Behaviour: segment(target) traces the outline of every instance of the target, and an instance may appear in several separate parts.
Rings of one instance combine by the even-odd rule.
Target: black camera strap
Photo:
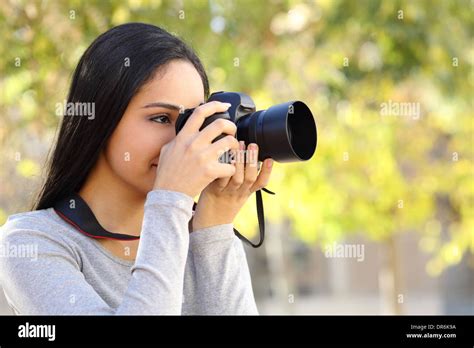
[[[58,201],[53,207],[58,216],[82,233],[92,238],[122,240],[136,240],[140,238],[139,236],[115,233],[105,230],[100,224],[92,211],[85,201],[77,193],[73,193],[68,196]],[[261,246],[264,240],[265,234],[265,226],[263,204],[261,192],[259,189],[256,193],[257,214],[260,234],[260,240],[256,245],[242,235],[234,228],[233,230],[237,237],[255,248]],[[262,187],[262,190],[270,194],[276,194],[272,192]],[[192,209],[194,210],[197,204],[195,202]]]
[[[263,243],[265,236],[265,223],[263,203],[262,197],[261,190],[257,190],[255,193],[256,195],[257,215],[259,227],[260,237],[259,243],[255,244],[239,233],[239,231],[234,228],[234,232],[237,237],[251,246],[256,248],[260,247]],[[262,191],[270,194],[275,195],[275,193],[262,187]]]
[[[134,240],[139,239],[139,236],[135,236],[131,235],[114,233],[105,230],[100,224],[92,211],[85,201],[76,193],[72,193],[72,194],[61,200],[56,203],[53,208],[60,217],[74,227],[80,232],[92,238],[104,239],[127,240]]]

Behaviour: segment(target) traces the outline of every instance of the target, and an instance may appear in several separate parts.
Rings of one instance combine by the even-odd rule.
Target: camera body
[[[257,111],[254,101],[247,94],[236,92],[221,92],[212,93],[208,100],[230,103],[230,107],[226,112],[216,113],[206,118],[200,130],[219,118],[227,119],[235,123],[237,127],[236,138],[246,144],[255,143],[259,146],[259,153],[258,160],[262,161],[267,158],[271,158],[279,162],[289,162],[309,160],[315,152],[317,141],[317,133],[315,120],[309,108],[302,101],[293,101],[273,106],[266,110]],[[180,131],[195,109],[185,109],[179,116],[176,122],[176,135]],[[221,134],[214,142],[225,136]]]

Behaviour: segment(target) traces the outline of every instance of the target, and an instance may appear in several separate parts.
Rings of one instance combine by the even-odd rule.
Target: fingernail
[[[271,159],[267,159],[267,163],[266,164],[267,168],[271,168],[273,164],[273,160]]]
[[[228,108],[233,104],[227,103],[223,103],[226,107],[227,105],[227,109]]]
[[[252,143],[252,144],[249,145],[249,149],[252,150],[257,150],[258,147],[257,144]]]
[[[245,149],[245,145],[244,141],[239,141],[239,148],[240,150],[244,150]]]

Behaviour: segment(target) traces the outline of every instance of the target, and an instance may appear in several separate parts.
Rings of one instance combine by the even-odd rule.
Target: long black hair
[[[95,103],[95,120],[83,117],[64,115],[56,142],[48,161],[45,181],[40,190],[32,206],[33,210],[45,209],[53,206],[56,201],[81,188],[112,133],[118,124],[130,101],[139,88],[152,78],[159,68],[176,59],[190,61],[202,78],[206,99],[209,93],[208,79],[202,63],[193,50],[180,39],[163,29],[153,25],[141,23],[127,23],[113,28],[102,34],[90,45],[81,58],[75,70],[67,99],[67,103]]]

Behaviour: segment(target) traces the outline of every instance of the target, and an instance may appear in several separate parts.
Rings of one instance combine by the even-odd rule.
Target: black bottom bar
[[[376,344],[426,346],[444,345],[473,347],[474,339],[474,324],[473,316],[248,316],[244,317],[224,316],[181,317],[176,316],[0,316],[0,347],[6,348],[21,344],[39,346],[73,344],[77,345],[92,344],[123,344],[137,346],[144,344],[166,344],[188,343],[193,345],[200,344],[277,344],[309,344],[313,346],[323,345],[359,345]]]

